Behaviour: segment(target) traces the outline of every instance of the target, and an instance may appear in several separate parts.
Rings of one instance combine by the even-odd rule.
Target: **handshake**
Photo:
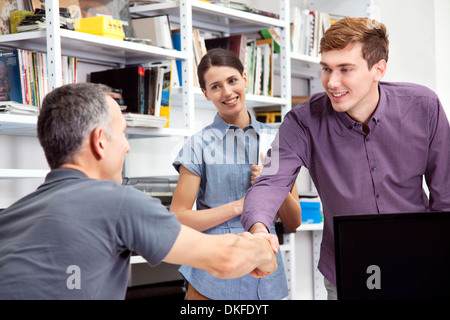
[[[256,278],[266,277],[277,269],[278,267],[275,254],[278,252],[279,246],[278,239],[276,235],[265,232],[258,232],[253,234],[249,232],[245,232],[238,235],[240,236],[253,241],[257,242],[260,246],[261,254],[258,256],[263,259],[258,267],[251,271],[249,274]]]

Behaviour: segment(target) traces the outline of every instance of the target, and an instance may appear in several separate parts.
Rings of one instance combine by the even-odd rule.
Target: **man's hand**
[[[270,242],[267,237],[268,233],[264,234],[262,233],[256,234],[252,234],[248,232],[243,232],[240,236],[251,239],[260,239],[259,243],[261,243],[263,251],[264,249],[266,254],[269,249],[269,254],[271,258],[269,262],[263,265],[259,266],[249,274],[256,278],[259,278],[267,276],[273,272],[278,268],[275,253]]]
[[[277,253],[279,249],[279,244],[278,237],[275,235],[268,232],[268,230],[264,224],[260,222],[256,223],[250,228],[249,232],[253,234],[256,234],[263,237],[270,242],[271,245],[274,252],[275,253]]]

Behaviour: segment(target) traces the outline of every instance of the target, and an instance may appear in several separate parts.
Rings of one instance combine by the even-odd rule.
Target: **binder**
[[[114,89],[121,89],[123,93],[123,98],[124,102],[127,107],[126,112],[140,113],[144,113],[145,104],[144,101],[145,68],[139,66],[130,67],[117,69],[113,69],[91,73],[91,82],[105,84]]]
[[[234,52],[238,57],[241,61],[244,66],[245,62],[245,54],[247,43],[247,36],[240,34],[242,35],[235,35],[226,37],[207,39],[205,39],[205,44],[207,51],[215,48],[219,48],[228,49]]]

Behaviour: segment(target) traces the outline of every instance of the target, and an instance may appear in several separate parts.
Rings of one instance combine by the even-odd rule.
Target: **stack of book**
[[[22,32],[38,30],[46,30],[45,10],[41,9],[36,9],[33,15],[26,16],[17,26],[17,32]],[[69,9],[65,8],[60,8],[60,27],[65,29],[74,30],[73,19],[71,18]]]
[[[39,115],[39,109],[33,106],[26,105],[12,101],[0,101],[0,113],[17,114]]]
[[[34,106],[40,108],[41,103],[46,94],[50,91],[49,86],[47,70],[47,54],[43,53],[20,49],[7,50],[0,51],[0,101],[14,101],[20,103]],[[62,84],[77,83],[77,58],[62,56]]]
[[[319,55],[320,40],[325,32],[334,22],[343,18],[342,16],[329,15],[331,14],[315,11],[301,10],[296,6],[293,11],[293,15],[291,25],[291,32],[292,52],[304,55],[315,57]]]
[[[115,97],[122,109],[126,113],[133,114],[134,117],[129,116],[130,125],[137,126],[137,123],[144,123],[145,119],[151,119],[148,121],[155,121],[159,123],[160,117],[166,118],[163,126],[168,127],[169,125],[171,97],[172,80],[173,76],[172,71],[175,67],[175,63],[172,60],[165,63],[151,64],[146,64],[116,69],[112,69],[96,72],[92,72],[90,76],[90,81],[94,83],[100,83],[108,85],[117,93]],[[150,115],[157,118],[147,117],[138,117],[135,115]],[[145,126],[160,126],[158,125],[142,125]]]
[[[164,127],[166,124],[168,120],[166,117],[162,116],[157,116],[141,114],[131,113],[124,113],[123,115],[127,123],[127,126],[132,127]]]

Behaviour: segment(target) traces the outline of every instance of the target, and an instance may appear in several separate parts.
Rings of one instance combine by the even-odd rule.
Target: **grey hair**
[[[81,148],[84,140],[88,137],[95,128],[102,127],[108,139],[111,139],[111,119],[108,102],[105,97],[111,92],[111,88],[102,84],[86,83],[81,83],[77,84],[71,84],[62,86],[53,90],[44,98],[38,119],[37,130],[39,141],[44,150],[47,161],[51,169],[55,169],[66,163],[70,163]]]

